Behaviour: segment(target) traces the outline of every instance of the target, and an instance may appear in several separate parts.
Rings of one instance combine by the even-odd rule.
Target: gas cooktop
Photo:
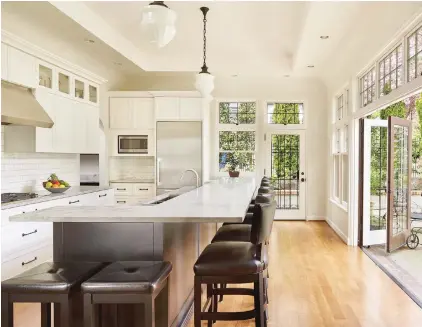
[[[8,203],[12,202],[25,200],[34,198],[38,197],[38,194],[34,193],[2,193],[1,196],[1,203]]]

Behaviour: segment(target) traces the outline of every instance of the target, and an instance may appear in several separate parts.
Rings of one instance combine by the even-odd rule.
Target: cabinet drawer
[[[139,196],[143,198],[146,197],[151,197],[155,195],[155,186],[154,184],[136,183],[134,184],[133,185],[133,195]]]
[[[113,187],[115,195],[117,196],[121,195],[125,196],[132,195],[133,193],[133,184],[129,183],[111,183],[112,188]]]
[[[130,196],[128,197],[117,197],[115,198],[115,202],[116,204],[129,205],[134,205],[138,204],[143,201],[142,200],[140,197]]]
[[[1,249],[2,261],[17,257],[23,253],[30,251],[31,249],[38,248],[47,243],[52,243],[52,223],[36,222],[31,223],[21,222],[23,223],[13,222],[1,230]]]
[[[53,246],[54,245],[50,244],[46,246],[6,262],[3,262],[1,268],[1,279],[2,281],[22,273],[31,268],[38,266],[38,265],[47,261],[51,261],[53,256]]]

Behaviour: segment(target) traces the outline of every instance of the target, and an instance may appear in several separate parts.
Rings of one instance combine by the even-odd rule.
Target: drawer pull
[[[126,188],[117,188],[118,191],[126,191]]]
[[[30,235],[36,233],[37,233],[37,229],[34,230],[34,231],[27,233],[22,233],[22,237],[24,237],[28,235]]]
[[[81,201],[79,200],[75,200],[77,201],[69,201],[69,204],[78,203]]]
[[[26,262],[22,262],[22,266],[26,265],[33,262],[37,260],[37,257],[33,257],[35,258]]]
[[[107,194],[102,194],[104,195],[99,195],[99,198],[107,196]]]
[[[117,201],[117,203],[126,203],[126,201]]]
[[[147,191],[150,189],[146,188],[140,188],[139,191]]]

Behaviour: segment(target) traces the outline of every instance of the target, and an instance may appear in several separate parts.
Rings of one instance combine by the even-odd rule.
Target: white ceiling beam
[[[143,70],[148,70],[147,56],[140,51],[134,44],[114,29],[103,19],[92,10],[88,6],[82,2],[49,2],[55,7],[90,32],[131,61]]]

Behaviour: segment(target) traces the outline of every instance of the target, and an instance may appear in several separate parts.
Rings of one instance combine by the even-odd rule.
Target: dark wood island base
[[[192,312],[194,279],[193,266],[200,253],[211,241],[216,232],[217,223],[108,223],[76,222],[62,223],[54,222],[54,261],[99,262],[154,260],[172,262],[173,268],[169,280],[169,297],[168,302],[160,296],[156,298],[156,327],[178,327],[185,326],[189,320]],[[144,309],[142,305],[101,305],[101,327],[123,327],[142,326]],[[74,327],[83,327],[82,296],[79,305],[75,305],[73,314],[75,318]],[[165,310],[168,310],[168,322],[166,318]]]

